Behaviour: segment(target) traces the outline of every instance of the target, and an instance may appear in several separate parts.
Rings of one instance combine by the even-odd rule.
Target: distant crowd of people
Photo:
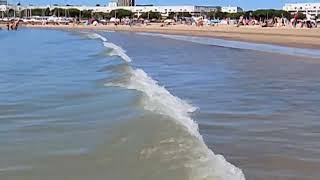
[[[225,18],[220,20],[215,18],[214,19],[206,18],[202,16],[198,17],[186,17],[162,20],[158,19],[152,19],[152,20],[140,18],[127,18],[129,17],[118,19],[120,18],[102,19],[94,18],[94,17],[87,19],[81,19],[78,17],[73,18],[53,17],[35,17],[32,19],[18,19],[7,21],[7,30],[17,30],[19,27],[19,23],[25,24],[38,25],[67,25],[71,24],[76,25],[91,25],[95,26],[112,24],[116,25],[127,25],[131,26],[140,25],[148,25],[152,22],[157,23],[161,23],[161,27],[171,25],[180,24],[193,25],[199,27],[207,25],[235,25],[236,27],[245,26],[277,27],[283,27],[316,28],[320,22],[320,18],[317,22],[317,18],[308,13],[307,12],[305,16],[297,13],[290,19],[283,16],[282,17],[264,18],[256,19],[251,15],[248,17],[242,16],[238,19]]]
[[[310,28],[315,28],[318,26],[316,17],[311,15],[312,14],[307,13],[305,19],[301,19],[299,18],[299,14],[295,14],[291,20],[290,18],[290,20],[285,17],[275,17],[270,19],[260,20],[259,21],[255,19],[250,17],[248,18],[244,18],[244,16],[241,16],[238,21],[237,26],[237,27],[241,26],[256,25],[261,25],[261,27],[282,27],[284,26],[297,28],[295,27],[305,28],[303,27]]]
[[[307,13],[306,15],[306,19],[304,20],[299,20],[299,18],[298,14],[295,14],[294,18],[291,21],[293,27],[297,27],[297,26],[300,22],[300,26],[302,27],[313,28],[317,27],[316,17],[311,15],[312,14]]]
[[[11,20],[13,21],[9,21],[7,24],[7,29],[8,31],[13,30],[18,30],[20,20],[15,21]]]

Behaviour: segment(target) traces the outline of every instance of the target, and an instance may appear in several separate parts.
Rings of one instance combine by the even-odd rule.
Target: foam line
[[[198,43],[198,44],[211,45],[223,47],[240,49],[262,51],[272,53],[277,53],[287,55],[298,56],[314,58],[320,58],[320,50],[301,48],[288,47],[276,45],[266,44],[237,41],[227,40],[214,38],[202,37],[189,36],[175,35],[168,35],[156,33],[136,33],[138,34],[148,36],[154,36],[167,38],[172,39]]]
[[[119,46],[116,45],[116,44],[108,42],[103,42],[104,46],[109,49],[111,49],[111,53],[110,51],[109,55],[114,56],[118,56],[122,58],[124,60],[129,63],[130,62],[132,62],[132,60],[126,53],[126,51]]]
[[[108,55],[111,56],[117,56],[121,58],[128,63],[132,62],[132,59],[127,55],[125,50],[119,46],[113,43],[109,42],[108,42],[107,38],[104,37],[99,34],[95,33],[85,33],[86,36],[91,39],[97,39],[102,40],[103,44],[109,51]]]
[[[96,33],[86,33],[86,36],[91,39],[99,39],[103,41],[104,42],[108,41],[107,40],[106,38]]]

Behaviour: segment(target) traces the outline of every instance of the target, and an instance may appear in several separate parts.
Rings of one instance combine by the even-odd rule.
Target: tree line
[[[80,11],[79,9],[73,8],[67,9],[57,8],[50,10],[49,8],[45,9],[41,9],[39,8],[37,9],[32,9],[31,12],[32,17],[33,16],[47,16],[68,17],[73,17],[71,18],[80,17],[86,19],[92,18],[101,19],[109,19],[113,17],[122,18],[128,17],[131,18],[136,17],[134,13],[128,10],[122,9],[113,10],[108,13],[102,12],[94,12],[91,10],[86,10]],[[138,18],[160,19],[162,18],[161,13],[157,12],[155,12],[149,11],[151,12],[146,12],[141,14]],[[18,17],[23,17],[28,13],[25,11],[30,11],[30,10],[22,10],[22,11],[13,13],[15,12],[13,10],[9,10],[8,13],[9,16],[13,18],[14,14]],[[4,15],[7,16],[7,14]]]

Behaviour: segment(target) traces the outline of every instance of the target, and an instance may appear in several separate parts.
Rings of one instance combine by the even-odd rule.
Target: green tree
[[[278,15],[282,15],[278,17],[286,17],[287,19],[291,19],[292,17],[292,16],[289,12],[282,10],[278,10]]]
[[[175,17],[177,17],[176,13],[172,12],[170,12],[168,16],[168,19],[175,19]]]
[[[151,11],[150,12],[146,12],[141,15],[140,14],[140,18],[149,19],[161,19],[162,16],[161,15],[159,12],[155,12]]]
[[[131,17],[133,16],[133,13],[131,11],[123,9],[116,9],[118,10],[113,10],[110,12],[110,16],[112,17],[116,17],[122,19],[120,18]]]
[[[8,16],[10,17],[14,17],[14,15],[15,13],[13,9],[9,9],[8,12]]]
[[[68,13],[70,17],[79,17],[80,15],[80,10],[73,8],[69,9],[68,8]]]
[[[228,13],[223,12],[219,11],[212,11],[208,13],[207,16],[211,19],[223,19],[228,17]]]
[[[81,18],[88,19],[92,17],[92,10],[83,10],[85,11],[81,11]]]
[[[178,12],[177,15],[178,18],[188,17],[192,17],[192,15],[188,12]]]
[[[298,14],[298,18],[301,19],[305,19],[306,17],[306,15],[302,13],[299,12]]]
[[[243,12],[239,12],[237,13],[233,13],[227,14],[228,17],[232,19],[239,19],[240,17],[245,15],[245,13]]]
[[[93,12],[93,17],[96,19],[100,19],[98,20],[110,18],[110,15],[108,13],[100,12],[95,12],[94,14]]]
[[[41,9],[37,8],[38,9],[33,9],[31,10],[32,14],[32,16],[44,16],[45,14],[45,9]]]
[[[252,12],[253,17],[254,17],[258,19],[262,19],[278,17],[285,17],[289,19],[292,17],[290,13],[286,11],[281,10],[269,9],[260,9]]]
[[[249,17],[253,17],[253,15],[254,11],[251,10],[249,11],[244,12],[244,17],[249,18]]]
[[[57,16],[58,17],[66,16],[67,14],[66,15],[66,10],[61,8],[56,8],[52,10],[51,10],[50,14],[53,15]]]
[[[50,8],[45,9],[45,13],[44,11],[45,16],[51,16]]]

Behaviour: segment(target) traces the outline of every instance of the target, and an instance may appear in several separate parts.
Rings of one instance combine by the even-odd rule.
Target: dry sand
[[[147,26],[143,25],[139,26],[133,26],[117,25],[119,26],[111,25],[88,26],[82,25],[44,25],[46,26],[38,25],[29,25],[24,27],[38,28],[59,29],[69,29],[92,30],[109,30],[116,31],[139,32],[150,32],[168,34],[186,35],[211,37],[251,42],[273,44],[295,47],[305,48],[320,49],[320,29],[282,28],[283,27],[275,28],[247,27],[224,26],[224,25],[212,27],[212,26],[197,27],[188,25],[174,25],[162,27],[158,24],[152,24]]]

